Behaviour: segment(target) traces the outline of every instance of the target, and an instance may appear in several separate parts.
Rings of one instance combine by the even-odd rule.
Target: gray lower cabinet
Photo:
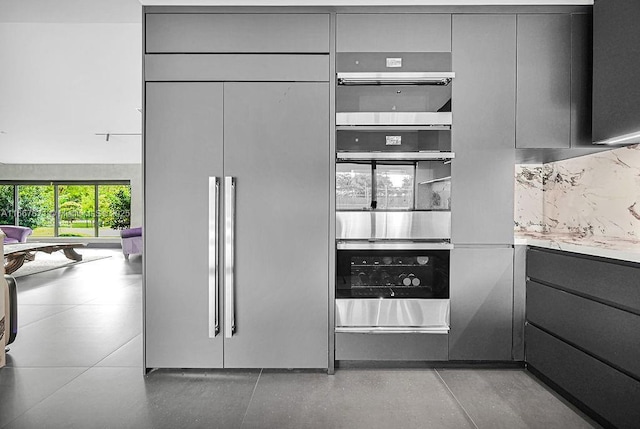
[[[146,84],[145,127],[145,367],[198,368],[328,368],[329,153],[329,83],[238,82],[228,83],[196,82],[152,82]],[[235,200],[225,178],[234,178]],[[219,178],[218,192],[210,178]]]
[[[516,15],[453,15],[452,62],[456,76],[452,84],[453,109],[452,148],[456,155],[451,167],[452,240],[454,244],[496,244],[501,245],[513,243],[513,207],[515,147],[515,127]]]
[[[471,360],[508,361],[512,360],[513,280],[513,248],[454,248],[451,253],[450,277],[450,290],[451,306],[449,344],[449,360]]]
[[[533,247],[527,254],[525,357],[528,367],[601,423],[620,428],[636,428],[640,419],[640,348],[640,289],[638,281],[640,268],[638,264]]]

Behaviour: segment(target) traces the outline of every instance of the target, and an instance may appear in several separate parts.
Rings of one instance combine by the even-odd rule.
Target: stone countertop
[[[516,233],[514,239],[514,245],[526,245],[570,252],[613,259],[638,263],[640,263],[640,240],[621,239],[590,236],[592,237],[581,237],[577,235],[565,234],[525,233]]]

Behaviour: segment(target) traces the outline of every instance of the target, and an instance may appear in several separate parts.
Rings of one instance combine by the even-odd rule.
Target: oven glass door
[[[432,298],[449,299],[449,250],[337,250],[337,265],[336,298],[382,298],[393,299],[416,298]]]

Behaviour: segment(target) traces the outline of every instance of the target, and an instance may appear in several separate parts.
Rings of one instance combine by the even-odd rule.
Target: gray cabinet
[[[451,14],[397,13],[358,13],[354,14],[340,13],[337,15],[336,48],[337,52],[451,52]]]
[[[512,360],[513,259],[513,248],[454,248],[451,253],[451,271],[450,288],[451,310],[449,341],[449,360],[477,360],[508,361]]]
[[[521,148],[570,148],[571,94],[571,14],[520,14],[517,23],[517,104],[516,127],[516,147]]]
[[[593,59],[593,35],[592,31],[593,17],[589,14],[571,14],[571,140],[570,147],[592,147],[592,103]]]
[[[640,15],[640,3],[636,0],[617,0],[613,1],[599,0],[593,4],[593,141],[600,142],[616,138],[625,143],[639,143],[640,139],[637,134],[640,130],[640,83],[638,79],[638,71],[640,67],[640,27],[637,20]],[[635,138],[623,139],[618,138],[629,134],[636,134]]]
[[[329,53],[329,14],[271,13],[149,13],[145,15],[145,53]]]
[[[146,367],[305,368],[326,368],[328,364],[329,166],[329,83],[237,82],[232,83],[186,82],[153,82],[146,84],[145,193],[145,333]],[[229,203],[230,190],[221,180],[218,197],[209,185],[211,177],[235,177],[235,211]],[[216,309],[221,330],[217,335],[212,331]],[[227,335],[230,319],[235,319],[233,336]],[[233,267],[233,284],[227,279],[227,267]],[[234,236],[229,240],[230,218],[234,223]],[[215,216],[211,199],[218,203],[219,216]],[[219,289],[216,295],[213,285],[217,273]],[[227,247],[228,240],[233,242],[233,250]],[[218,248],[217,270],[215,255],[216,244]]]
[[[453,121],[452,130],[452,150],[457,154],[452,164],[452,240],[455,244],[513,244],[513,196],[514,182],[513,167],[515,160],[514,137],[515,133],[516,15],[454,15],[452,52],[453,70],[456,74],[452,90]]]
[[[544,249],[530,249],[527,254],[526,310],[527,325],[525,329],[526,361],[530,370],[563,389],[560,393],[565,394],[600,422],[616,427],[635,428],[640,418],[640,348],[640,290],[638,282],[639,264]]]

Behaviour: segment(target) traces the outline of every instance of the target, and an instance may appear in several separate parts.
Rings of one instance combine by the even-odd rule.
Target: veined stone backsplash
[[[515,234],[540,233],[567,236],[584,241],[604,239],[632,241],[640,241],[640,145],[633,145],[612,150],[542,165],[517,165],[515,171]]]

